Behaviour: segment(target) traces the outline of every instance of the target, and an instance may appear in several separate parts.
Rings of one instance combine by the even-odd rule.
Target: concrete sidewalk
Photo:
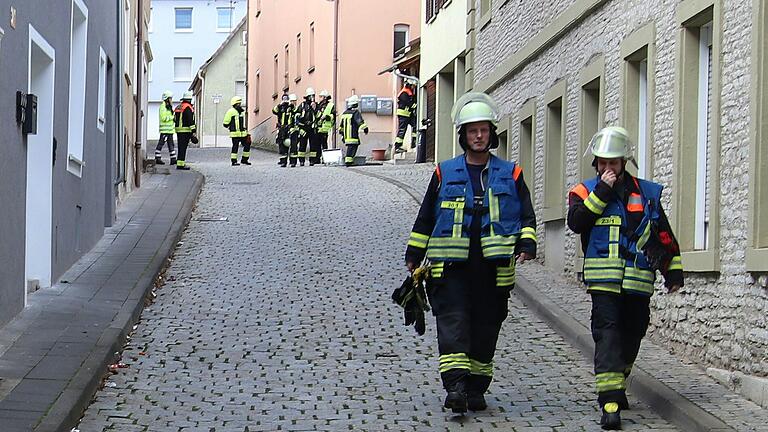
[[[644,339],[639,357],[629,380],[629,391],[648,403],[654,411],[683,430],[700,431],[764,431],[768,422],[768,411],[714,381],[698,366],[677,357],[648,338]],[[594,349],[590,328],[591,299],[579,283],[556,274],[534,261],[518,267],[515,295],[588,358],[592,357]],[[378,178],[404,190],[419,204],[425,192],[434,169],[434,164],[349,168],[359,173]]]
[[[29,296],[28,305],[21,314],[0,330],[0,428],[3,432],[28,431],[68,431],[74,426],[89,403],[109,365],[114,362],[144,305],[144,299],[174,248],[190,217],[192,209],[204,181],[201,175],[192,171],[171,174],[144,176],[142,188],[134,192],[119,209],[115,225],[106,229],[103,237],[92,250],[85,255],[51,288],[41,290]]]

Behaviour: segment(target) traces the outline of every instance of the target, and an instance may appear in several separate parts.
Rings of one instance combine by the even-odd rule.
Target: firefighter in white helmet
[[[314,88],[310,87],[306,89],[304,100],[298,107],[295,118],[298,135],[298,160],[300,165],[304,167],[307,154],[307,148],[310,141],[315,133],[315,111],[316,107],[315,98],[315,93]],[[310,160],[312,166],[313,164]]]
[[[322,159],[322,152],[328,148],[328,134],[334,129],[336,117],[336,110],[334,104],[331,99],[331,96],[327,90],[322,90],[319,95],[321,99],[317,106],[315,117],[316,121],[315,125],[316,129],[315,140],[310,141],[310,165],[314,163],[320,163]],[[314,162],[312,157],[314,151]]]
[[[232,148],[230,160],[232,166],[240,165],[237,160],[240,146],[243,147],[241,162],[244,165],[252,165],[249,161],[251,143],[245,122],[245,111],[242,105],[242,97],[238,96],[233,96],[230,101],[231,107],[225,114],[223,122],[223,126],[229,130],[230,137],[232,141]]]
[[[426,257],[431,264],[427,292],[437,323],[440,374],[446,393],[444,407],[456,413],[485,410],[487,406],[484,396],[492,380],[495,349],[501,326],[508,313],[507,303],[515,281],[515,264],[534,258],[537,252],[536,219],[528,190],[520,165],[496,157],[489,151],[499,145],[499,138],[496,131],[499,115],[497,106],[487,94],[471,92],[464,95],[455,103],[452,114],[463,154],[439,163],[432,177],[410,236],[406,251],[406,265],[412,273]]]
[[[175,132],[174,121],[174,109],[172,103],[173,93],[167,89],[162,95],[162,102],[159,107],[159,131],[160,135],[156,146],[155,155],[155,163],[158,165],[165,165],[161,158],[163,145],[167,142],[170,158],[170,165],[176,165],[176,151],[173,136]]]
[[[281,103],[277,105],[273,108],[272,113],[276,116],[277,120],[276,124],[277,128],[276,144],[280,155],[278,165],[282,167],[286,167],[288,158],[289,150],[291,143],[291,130],[293,126],[293,108],[290,103],[289,94],[282,94]]]
[[[568,227],[580,236],[584,254],[583,279],[592,298],[591,325],[595,345],[594,368],[598,401],[602,411],[601,424],[603,429],[614,430],[621,429],[620,410],[629,408],[625,392],[626,382],[638,354],[641,341],[647,331],[650,315],[649,302],[653,293],[657,269],[663,274],[669,292],[676,292],[684,283],[679,247],[661,205],[662,185],[634,177],[626,171],[626,163],[633,158],[628,132],[620,127],[606,127],[595,134],[589,145],[597,175],[575,186],[569,193]]]
[[[198,140],[196,134],[196,126],[194,110],[192,103],[193,95],[192,91],[185,91],[182,96],[181,103],[174,109],[174,118],[175,130],[179,147],[176,166],[177,170],[188,170],[190,169],[186,162],[186,153],[189,143],[197,144]]]
[[[367,136],[369,129],[364,120],[358,108],[360,98],[356,95],[351,95],[346,101],[347,108],[341,116],[338,131],[342,137],[342,143],[346,145],[345,159],[344,160],[346,166],[353,165],[355,156],[360,143],[360,131],[362,130]]]

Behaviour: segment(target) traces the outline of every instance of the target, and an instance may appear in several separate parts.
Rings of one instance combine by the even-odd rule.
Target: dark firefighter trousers
[[[310,146],[312,135],[315,133],[311,130],[302,130],[303,133],[299,133],[298,140],[298,160],[301,166],[304,166],[307,155],[308,144]]]
[[[322,134],[318,132],[312,132],[309,137],[309,152],[308,156],[310,165],[319,164],[321,160],[322,154],[323,148],[324,150],[323,144],[327,145],[327,134]]]
[[[410,124],[411,128],[411,137],[410,144],[411,148],[414,148],[416,143],[416,115],[412,115],[408,117],[402,116],[398,116],[398,128],[397,135],[395,141],[395,147],[398,148],[402,147],[407,129]]]
[[[192,136],[192,132],[177,132],[178,149],[177,162],[177,166],[186,166],[186,154],[188,146]]]
[[[344,161],[346,166],[352,166],[354,163],[354,158],[357,152],[358,146],[359,148],[359,143],[355,143],[353,144],[346,144],[346,148],[345,157]]]
[[[496,268],[494,264],[481,259],[462,263],[446,263],[442,277],[429,279],[428,296],[433,313],[436,317],[441,378],[446,391],[450,391],[463,381],[467,394],[485,394],[492,380],[493,372],[493,359],[501,326],[508,314],[509,287],[496,287]]]
[[[162,149],[165,143],[167,145],[171,162],[171,163],[175,163],[177,154],[172,133],[161,133],[156,146],[155,155],[155,159],[160,159],[162,155]]]
[[[649,303],[651,298],[639,295],[603,293],[592,291],[592,307],[591,326],[593,339],[595,343],[594,366],[598,402],[601,407],[610,402],[617,402],[623,410],[628,406],[625,392],[626,386],[625,382],[637,357],[642,339],[646,333],[650,317]]]
[[[231,137],[232,142],[231,157],[231,161],[237,161],[239,149],[242,144],[243,149],[242,156],[242,162],[247,162],[250,156],[250,145],[246,137]]]
[[[294,131],[290,133],[290,138],[291,142],[289,150],[289,161],[291,167],[295,167],[299,156],[298,149],[298,145],[300,140],[298,131]]]
[[[280,128],[277,133],[276,142],[278,148],[279,156],[279,165],[284,167],[287,166],[287,162],[289,151],[289,147],[284,146],[284,140],[290,137],[289,128]]]

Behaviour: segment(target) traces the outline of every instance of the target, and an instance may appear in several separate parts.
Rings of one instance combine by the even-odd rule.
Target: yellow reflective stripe
[[[618,244],[620,236],[620,226],[610,226],[609,231],[609,257],[614,258],[619,258],[619,244]]]
[[[464,260],[468,258],[469,254],[468,249],[459,249],[437,248],[439,249],[432,248],[428,248],[427,253],[427,258],[436,260],[445,259],[453,259]]]
[[[625,278],[630,278],[641,281],[646,282],[653,283],[655,280],[655,274],[653,271],[642,269],[635,267],[625,267]]]
[[[411,114],[409,110],[403,109],[397,109],[396,113],[398,116],[409,117],[410,117]]]
[[[495,236],[490,236],[481,238],[481,243],[484,247],[487,246],[514,246],[518,240],[516,235],[505,236],[497,235]]]
[[[345,144],[355,144],[359,143],[359,139],[355,138],[345,138],[344,141]]]
[[[597,393],[610,391],[615,390],[622,390],[626,388],[625,379],[625,375],[621,372],[610,372],[606,373],[597,374],[595,378],[596,386]]]
[[[598,215],[602,213],[607,205],[608,204],[604,202],[592,191],[584,202],[585,206],[592,212]]]
[[[426,249],[430,236],[422,234],[415,232],[411,232],[409,240],[408,245],[423,249]]]
[[[492,189],[489,188],[489,204],[490,222],[499,222],[500,218],[499,213],[499,208],[498,197],[494,195]]]
[[[651,232],[651,224],[646,222],[646,226],[637,242],[636,248],[636,252],[640,252],[647,242],[649,240]]]
[[[621,293],[621,287],[619,284],[605,283],[589,283],[587,290],[590,291],[597,291],[604,292],[617,293],[615,294]]]
[[[242,156],[247,158],[250,157],[250,152],[245,152],[245,150],[242,154]]]
[[[625,290],[636,291],[651,294],[654,292],[654,287],[653,283],[639,281],[631,279],[624,279],[622,282],[622,288]]]
[[[453,238],[458,238],[462,236],[462,230],[464,215],[464,211],[463,207],[454,209],[454,222],[452,234]]]
[[[431,237],[429,240],[429,247],[464,247],[468,248],[470,242],[468,238],[441,237]]]
[[[426,249],[427,247],[427,243],[412,239],[409,239],[408,243],[407,241],[407,246],[410,246],[422,249]]]
[[[624,272],[623,269],[590,269],[584,268],[584,279],[588,282],[598,280],[622,280],[624,276]]]
[[[465,206],[465,202],[461,201],[444,201],[442,202],[441,203],[441,208],[450,209],[455,209],[464,208]]]
[[[442,277],[443,272],[444,268],[444,262],[437,262],[432,264],[430,268],[430,273],[432,277]]]
[[[455,354],[451,354],[441,355],[439,358],[439,370],[441,373],[453,369],[464,369],[471,370],[471,364],[468,356],[464,353],[457,353]]]
[[[470,373],[476,375],[481,375],[491,377],[493,376],[493,362],[487,363],[480,362],[469,358],[470,366]]]
[[[523,227],[522,229],[520,238],[523,239],[530,239],[534,241],[537,241],[536,229],[532,227]]]
[[[681,256],[679,255],[673,257],[669,265],[668,269],[669,271],[674,270],[683,270]]]
[[[620,258],[585,258],[585,268],[608,268],[623,269],[625,266],[625,261]]]
[[[609,225],[618,225],[620,226],[622,222],[620,216],[614,216],[616,215],[612,216],[604,217],[598,219],[595,223],[596,226]]]
[[[176,164],[178,165],[176,166],[185,166],[186,164],[184,160],[179,160],[181,159],[177,160]]]
[[[351,163],[355,160],[354,159],[353,157],[345,157],[345,163]],[[295,156],[291,155],[294,157],[297,157]]]

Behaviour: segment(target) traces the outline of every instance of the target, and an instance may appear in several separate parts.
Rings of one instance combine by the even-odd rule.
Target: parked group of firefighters
[[[186,153],[189,143],[198,143],[194,104],[192,104],[193,96],[192,91],[185,91],[182,96],[181,103],[173,108],[173,92],[165,91],[162,95],[162,102],[159,108],[159,128],[160,136],[156,146],[155,155],[155,163],[159,165],[165,164],[162,158],[162,147],[167,144],[170,156],[170,163],[180,170],[189,170],[186,161]],[[249,161],[250,156],[251,138],[247,131],[245,119],[245,113],[241,96],[233,96],[230,101],[231,108],[226,111],[223,120],[223,127],[229,130],[229,134],[232,141],[232,149],[230,157],[232,166],[245,165],[252,165]],[[178,143],[178,154],[176,151],[173,138],[175,132]],[[238,163],[239,148],[242,147],[242,155]]]
[[[426,295],[436,318],[440,374],[446,393],[444,407],[456,413],[486,410],[485,396],[494,374],[493,359],[501,326],[508,314],[508,300],[515,283],[515,264],[535,258],[537,245],[536,218],[522,170],[518,164],[498,158],[489,151],[499,145],[497,130],[499,111],[493,100],[484,93],[467,93],[456,102],[452,115],[463,154],[438,164],[432,177],[408,241],[405,257],[406,266],[416,279],[426,272]],[[596,175],[575,186],[568,194],[567,226],[580,237],[584,259],[582,276],[592,300],[591,327],[595,344],[594,361],[595,382],[603,429],[621,429],[620,412],[630,407],[625,393],[626,381],[631,372],[649,323],[649,303],[658,271],[663,275],[668,292],[676,292],[683,284],[683,272],[679,248],[661,204],[662,185],[635,177],[626,171],[627,161],[633,161],[633,150],[627,130],[613,125],[601,130],[592,138],[589,146]],[[422,301],[401,302],[405,309],[407,323],[413,322],[414,308],[425,311]],[[418,297],[418,288],[409,299]]]

